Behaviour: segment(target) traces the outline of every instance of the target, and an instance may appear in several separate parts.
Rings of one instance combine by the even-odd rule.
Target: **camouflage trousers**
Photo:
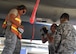
[[[75,54],[75,51],[69,51],[65,52],[60,52],[54,54]]]
[[[5,45],[3,50],[2,53],[3,54],[20,54],[21,46],[21,42],[20,41],[15,34],[11,32],[9,28],[7,28],[5,32],[5,38],[4,45]]]
[[[54,54],[55,53],[54,50],[55,52],[54,45],[50,45],[48,46],[49,52],[49,54]]]

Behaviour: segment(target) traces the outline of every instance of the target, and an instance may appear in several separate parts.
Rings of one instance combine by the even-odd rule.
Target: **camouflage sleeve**
[[[71,32],[71,28],[72,29],[70,25],[66,24],[64,25],[62,25],[60,31],[63,38],[64,39],[66,39],[66,37],[70,36]]]

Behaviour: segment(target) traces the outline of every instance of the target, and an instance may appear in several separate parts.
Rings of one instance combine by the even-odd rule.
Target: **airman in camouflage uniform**
[[[68,23],[69,19],[69,15],[67,13],[63,13],[60,18],[60,19],[59,32],[58,30],[60,37],[61,35],[62,40],[58,51],[58,54],[74,54],[76,50],[76,31],[73,26]]]
[[[54,36],[56,32],[57,25],[55,23],[51,25],[50,30],[52,32],[48,33],[48,31],[46,27],[42,27],[41,30],[42,33],[41,34],[42,41],[44,44],[47,40],[49,44],[48,46],[49,54],[54,54],[55,50],[54,43]]]

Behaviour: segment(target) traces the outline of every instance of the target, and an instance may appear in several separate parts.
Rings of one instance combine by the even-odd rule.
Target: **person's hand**
[[[40,34],[43,36],[45,36],[45,34]]]
[[[21,33],[25,32],[24,31],[24,25],[23,27],[22,25],[18,27],[18,31]]]
[[[42,28],[42,29],[45,34],[49,33],[48,32],[48,29],[45,27]]]
[[[18,27],[24,29],[24,26],[21,25]]]

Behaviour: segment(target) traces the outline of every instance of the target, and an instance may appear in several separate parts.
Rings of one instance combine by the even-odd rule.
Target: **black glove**
[[[45,34],[40,34],[43,36],[45,36]]]
[[[49,33],[48,32],[47,28],[45,27],[42,28],[42,29],[45,34]]]

